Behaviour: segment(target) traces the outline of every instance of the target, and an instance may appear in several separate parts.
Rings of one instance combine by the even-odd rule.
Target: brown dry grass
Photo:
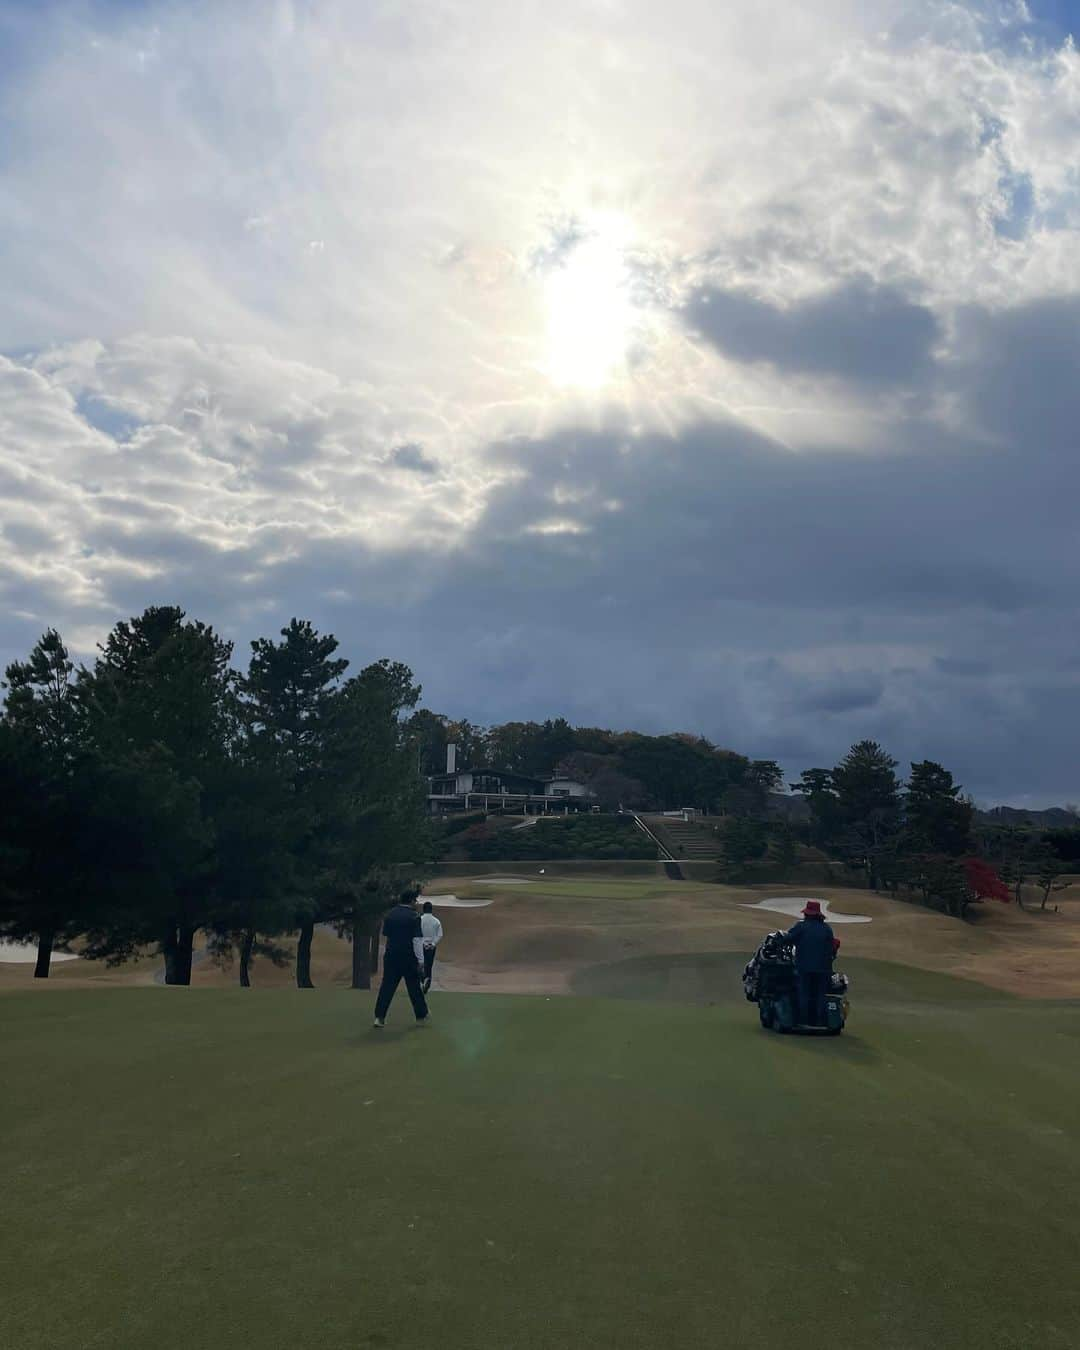
[[[448,910],[443,917],[447,933],[442,962],[443,982],[447,988],[529,992],[563,992],[574,975],[590,965],[650,955],[721,951],[752,952],[765,931],[792,922],[783,915],[741,908],[769,896],[815,895],[829,900],[836,912],[868,915],[872,924],[836,926],[844,955],[879,959],[960,976],[1030,998],[1080,997],[1080,899],[1057,898],[1060,914],[1028,912],[996,904],[979,907],[976,918],[966,922],[864,890],[773,886],[737,887],[680,883],[619,882],[600,888],[585,881],[531,880],[528,887],[472,887],[453,877],[428,888],[489,895],[496,901],[488,910]]]
[[[715,951],[752,952],[765,931],[791,923],[785,916],[741,908],[768,896],[816,895],[831,902],[836,911],[869,915],[871,924],[837,926],[843,955],[879,959],[960,976],[1030,998],[1080,997],[1080,889],[1056,894],[1059,914],[1019,910],[1013,905],[984,904],[972,921],[962,922],[889,897],[847,887],[767,886],[741,887],[672,882],[653,877],[540,877],[530,869],[523,884],[500,886],[454,876],[433,880],[428,890],[493,900],[485,909],[445,909],[442,914],[446,935],[437,966],[437,987],[462,991],[565,993],[575,975],[592,965],[645,956]],[[83,987],[153,984],[161,961],[149,956],[138,963],[110,970],[99,963],[69,962],[56,965],[48,983],[33,980],[31,965],[0,965],[0,988]],[[317,986],[346,986],[350,980],[349,944],[320,931],[313,942],[313,976]],[[193,970],[194,987],[220,987],[236,983],[237,972],[204,961]],[[252,980],[259,988],[291,986],[293,972],[256,959]]]

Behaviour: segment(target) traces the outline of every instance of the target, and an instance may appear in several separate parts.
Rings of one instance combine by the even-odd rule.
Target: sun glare
[[[550,272],[545,281],[547,320],[547,356],[544,369],[554,384],[594,390],[614,380],[625,368],[636,320],[627,255],[629,228],[621,217],[606,215],[587,218],[580,240]]]

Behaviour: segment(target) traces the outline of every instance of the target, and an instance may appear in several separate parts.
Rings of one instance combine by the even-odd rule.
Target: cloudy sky
[[[1062,0],[943,3],[918,0],[504,0],[291,0],[0,1],[0,660],[22,655],[49,624],[84,658],[112,623],[152,603],[178,603],[245,644],[299,614],[336,633],[356,663],[388,655],[414,665],[431,708],[483,722],[558,714],[608,726],[692,730],[798,773],[870,735],[902,759],[943,760],[980,800],[1044,804],[1080,797],[1080,626],[1076,623],[1080,494],[1080,60],[1069,35],[1080,9]]]

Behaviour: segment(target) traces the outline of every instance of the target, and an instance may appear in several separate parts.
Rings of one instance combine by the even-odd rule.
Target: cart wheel
[[[762,1004],[759,1004],[759,1018],[761,1027],[767,1030],[771,1029],[773,1020],[771,1010]]]

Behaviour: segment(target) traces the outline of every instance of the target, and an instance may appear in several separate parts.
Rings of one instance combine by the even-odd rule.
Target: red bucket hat
[[[804,917],[822,917],[820,902],[814,898],[807,901],[802,913]]]

